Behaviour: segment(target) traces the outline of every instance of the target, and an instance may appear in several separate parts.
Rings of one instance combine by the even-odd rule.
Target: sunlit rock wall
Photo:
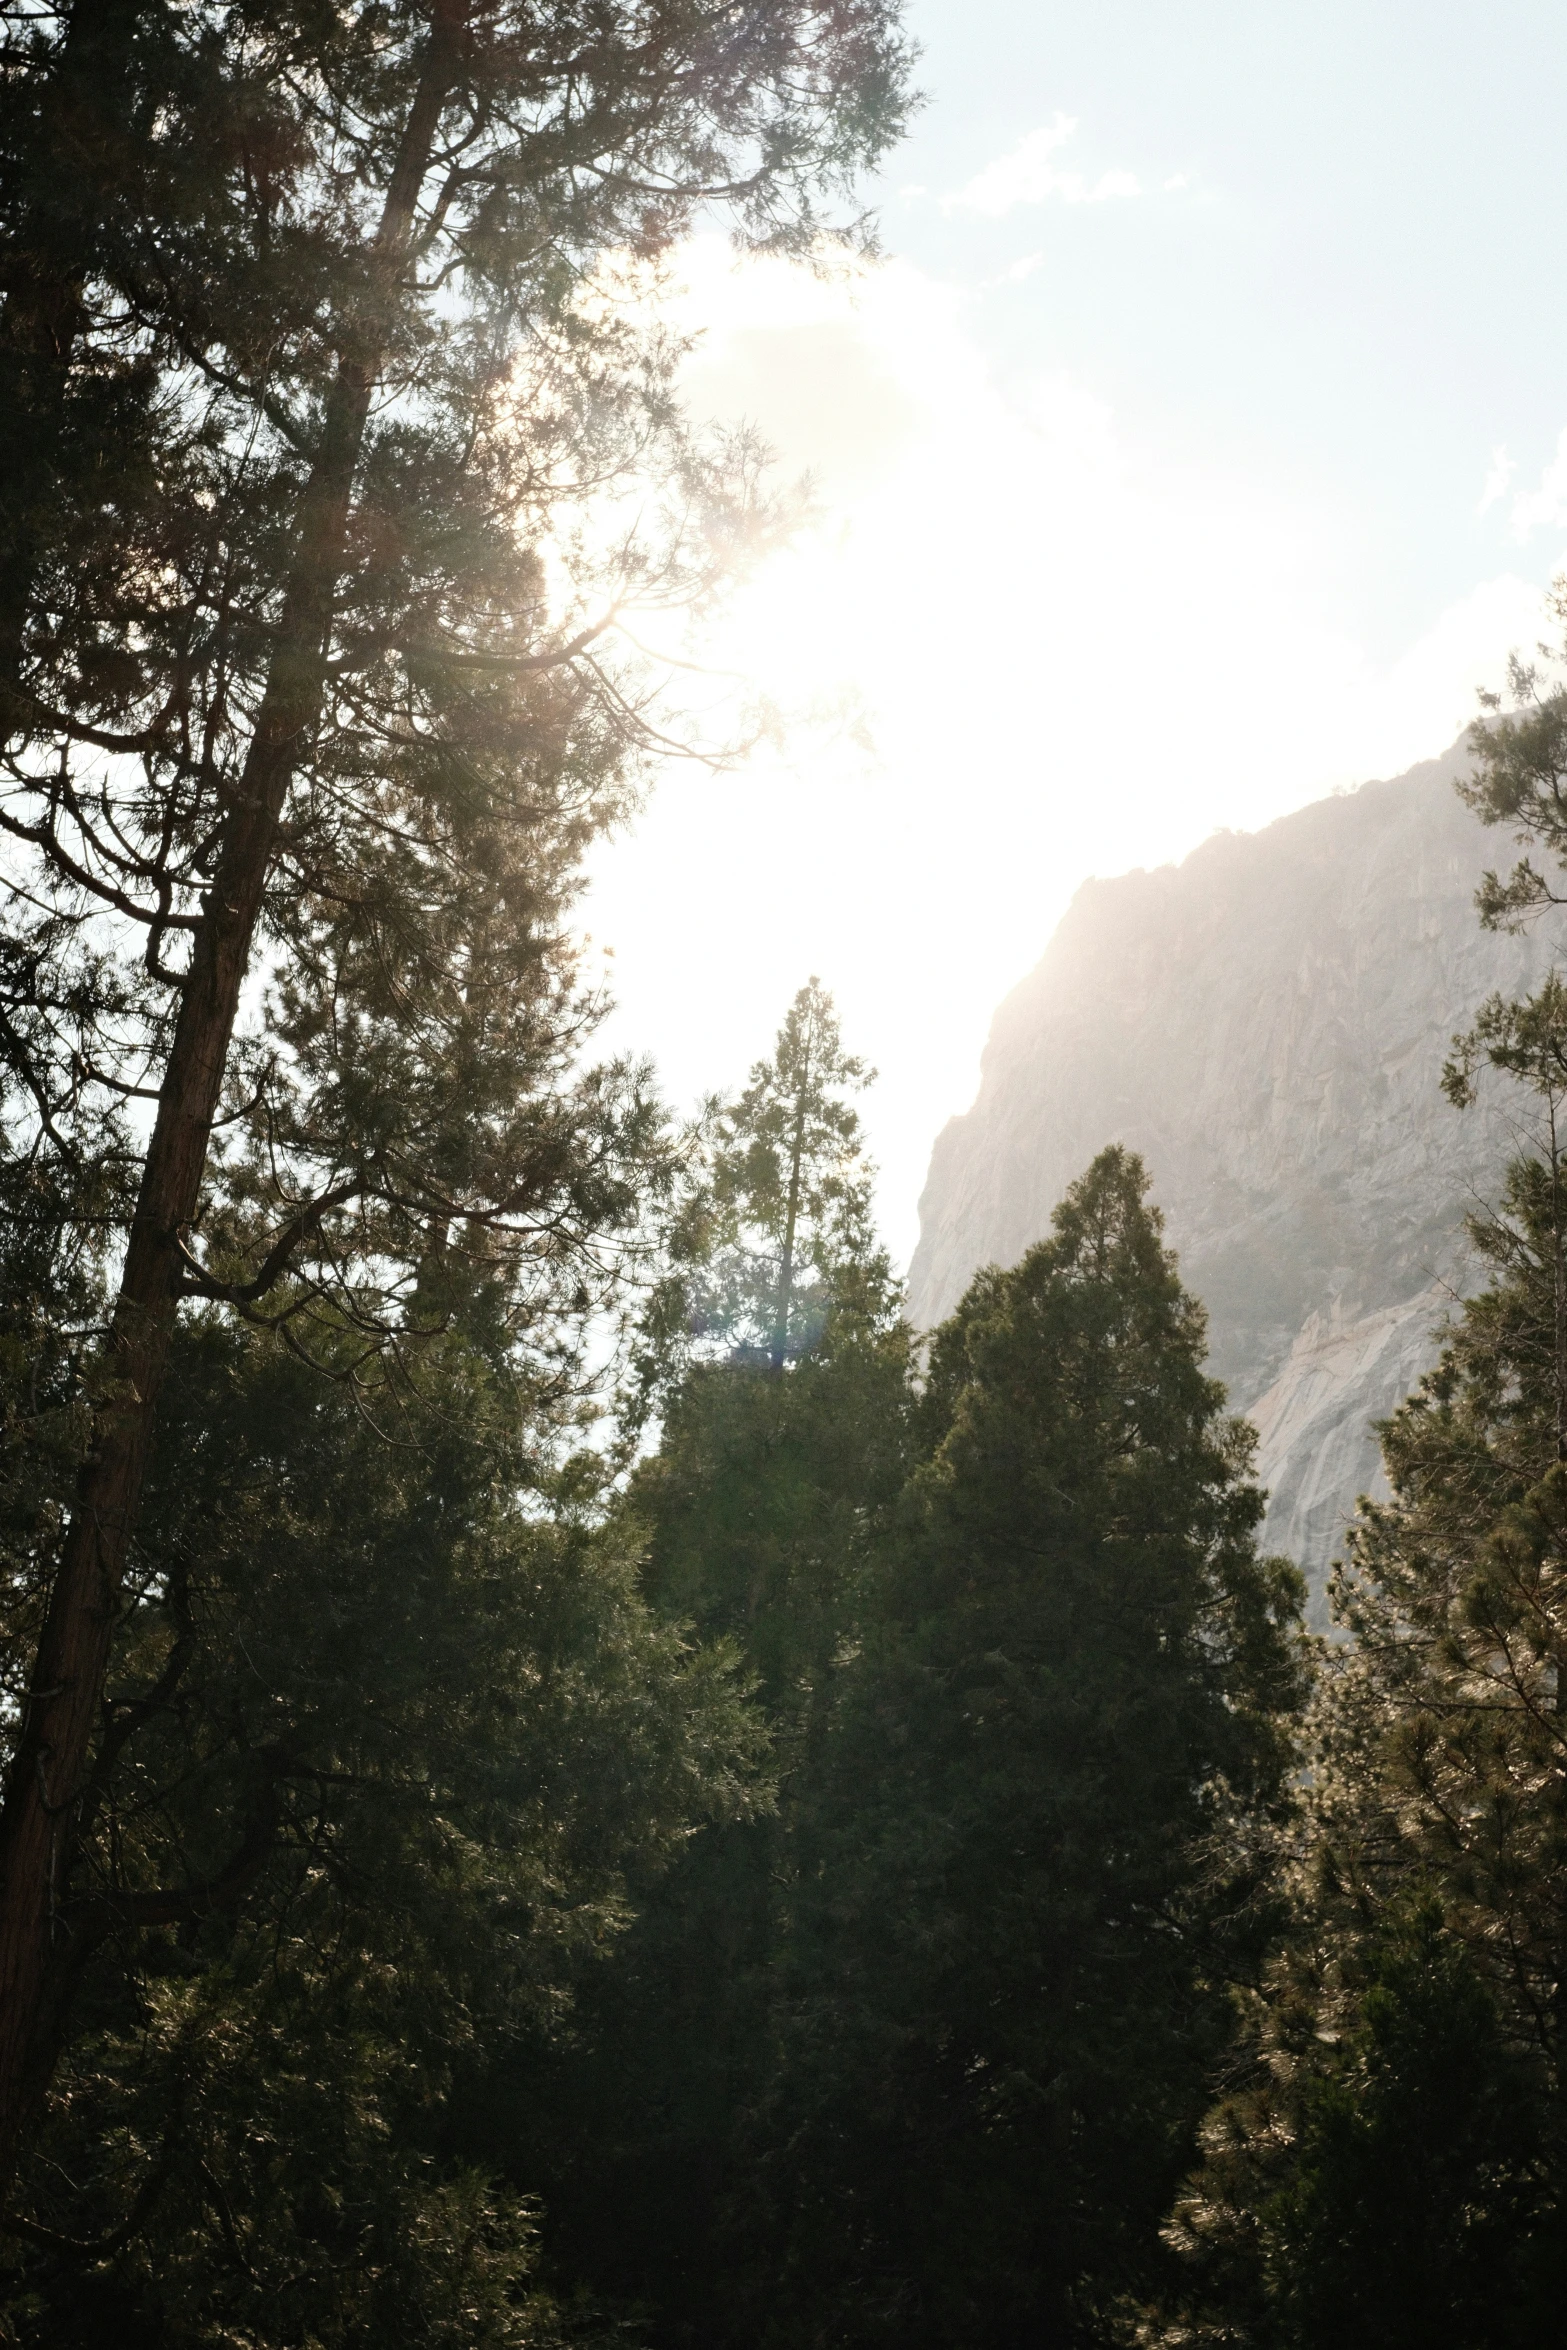
[[[979,1264],[1012,1262],[1045,1231],[1059,1194],[1107,1141],[1122,1140],[1144,1155],[1187,1281],[1208,1306],[1214,1369],[1259,1428],[1271,1541],[1300,1559],[1318,1590],[1359,1491],[1375,1488],[1379,1465],[1369,1420],[1388,1411],[1435,1357],[1432,1335],[1464,1277],[1464,1210],[1495,1193],[1520,1108],[1501,1088],[1464,1114],[1441,1096],[1438,1075],[1450,1039],[1488,992],[1533,986],[1549,958],[1547,938],[1503,939],[1480,931],[1471,900],[1482,867],[1509,860],[1511,843],[1477,825],[1451,787],[1465,760],[1458,749],[1399,778],[1317,803],[1253,835],[1217,835],[1179,866],[1084,885],[1035,969],[996,1013],[974,1108],[948,1124],[934,1148],[910,1279],[911,1315],[926,1327],[949,1312]]]

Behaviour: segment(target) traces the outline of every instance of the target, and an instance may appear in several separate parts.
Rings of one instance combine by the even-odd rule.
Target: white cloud
[[[1514,498],[1511,513],[1512,528],[1516,538],[1522,542],[1538,527],[1567,523],[1567,428],[1563,428],[1553,459],[1543,469],[1537,488]]]
[[[1141,184],[1131,172],[1112,169],[1091,182],[1083,173],[1059,169],[1051,158],[1076,133],[1077,120],[1058,112],[1052,124],[1029,133],[1010,153],[992,162],[962,189],[945,200],[945,209],[964,209],[996,218],[1022,203],[1036,203],[1054,197],[1073,205],[1141,195]]]
[[[1492,450],[1490,463],[1476,511],[1477,516],[1484,514],[1506,494],[1516,467],[1505,446],[1501,444]]]
[[[1024,282],[1042,266],[1046,257],[1042,252],[1035,252],[1021,257],[991,278],[981,281],[980,290],[985,291],[998,287]]]

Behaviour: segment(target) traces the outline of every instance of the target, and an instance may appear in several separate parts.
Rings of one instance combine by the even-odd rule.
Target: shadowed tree
[[[985,1270],[934,1341],[920,1415],[926,1456],[891,1535],[799,1834],[799,1888],[784,1980],[782,2059],[754,2170],[754,2340],[900,2345],[1102,2341],[1111,2303],[1157,2263],[1157,2224],[1181,2169],[1229,2028],[1229,1984],[1255,1968],[1270,1909],[1255,1859],[1265,1824],[1285,1806],[1300,1686],[1297,1573],[1255,1549],[1263,1498],[1249,1479],[1251,1432],[1223,1415],[1223,1390],[1203,1375],[1202,1309],[1182,1290],[1138,1161],[1120,1148],[1104,1151],[1055,1212],[1053,1233],[1010,1271]]]
[[[455,2079],[480,2048],[551,2042],[630,1922],[629,1875],[652,1882],[702,1820],[746,1809],[758,1741],[729,1660],[658,1622],[637,1592],[635,1548],[604,1520],[591,1482],[514,1376],[454,1339],[424,1350],[417,1382],[328,1383],[272,1335],[232,1331],[211,1312],[178,1334],[81,1823],[74,1927],[82,1953],[78,1996],[21,2197],[0,2222],[0,2294],[8,2338],[30,2344],[393,2343],[513,2344],[556,2336],[535,2273],[533,2177],[511,2190],[473,2169]],[[43,1468],[51,1434],[35,1414],[12,1435]],[[0,1499],[6,1556],[30,1531]]]
[[[496,2147],[545,2193],[559,2249],[595,2288],[649,2308],[660,2340],[723,2340],[745,2323],[733,2267],[746,2250],[728,2223],[734,2187],[756,2156],[748,2122],[772,2082],[782,1949],[795,1887],[797,1830],[840,1677],[855,1649],[878,1542],[910,1466],[913,1343],[870,1212],[871,1174],[851,1093],[868,1080],[842,1048],[830,1000],[815,980],[797,996],[772,1053],[719,1122],[713,1156],[679,1223],[680,1264],[655,1302],[659,1442],[631,1476],[620,1525],[642,1549],[641,1588],[661,1618],[734,1648],[742,1656],[768,1742],[773,1803],[697,1835],[672,1869],[642,1883],[637,1917],[616,1959],[583,1995],[589,2051],[565,2062],[547,2087],[496,2078]]]
[[[57,2013],[77,1958],[73,1858],[100,1696],[180,1301],[226,1304],[333,1358],[345,1325],[370,1349],[405,1347],[457,1314],[536,1323],[595,1280],[603,1237],[632,1214],[651,1116],[628,1073],[569,1074],[590,1013],[562,929],[584,842],[623,805],[657,736],[642,672],[608,646],[617,613],[700,601],[755,528],[752,460],[694,447],[669,398],[674,355],[642,322],[639,272],[708,206],[728,207],[751,243],[801,248],[821,231],[816,207],[896,132],[906,65],[889,6],[658,0],[618,13],[469,0],[273,14],[210,8],[127,17],[124,52],[94,0],[78,14],[13,20],[0,231],[14,252],[4,335],[27,409],[27,481],[6,520],[20,555],[4,653],[9,912],[1,1008],[14,1114],[6,1145],[34,1169],[93,1174],[116,1254],[117,1290],[88,1386],[91,1438],[49,1589],[0,1816],[0,2174],[52,2066]],[[70,117],[92,166],[68,201],[40,178],[53,121]],[[134,51],[121,102],[104,81]]]
[[[1380,1429],[1390,1499],[1363,1503],[1330,1588],[1335,1617],[1350,1639],[1329,1649],[1310,1729],[1312,1799],[1299,1847],[1284,1856],[1293,1927],[1251,2021],[1255,2074],[1205,2125],[1206,2160],[1177,2207],[1172,2234],[1193,2265],[1189,2304],[1148,2331],[1153,2340],[1299,2346],[1421,2344],[1435,2326],[1456,2350],[1486,2350],[1551,2329],[1563,2295],[1562,2211],[1567,2182],[1567,1487],[1567,988],[1554,972],[1530,999],[1491,998],[1453,1048],[1444,1088],[1460,1108],[1497,1072],[1522,1090],[1532,1145],[1509,1166],[1498,1206],[1469,1219],[1470,1241],[1491,1279],[1453,1318],[1438,1367]],[[1562,861],[1567,695],[1515,663],[1516,709],[1476,726],[1469,804]],[[1554,884],[1525,856],[1506,880],[1487,874],[1477,900],[1487,925],[1517,927],[1555,901]]]
[[[1363,1504],[1330,1593],[1349,1643],[1329,1649],[1309,1733],[1313,1790],[1304,1835],[1282,1871],[1294,1898],[1291,1932],[1249,2021],[1255,2075],[1208,2118],[1204,2163],[1178,2201],[1171,2236],[1192,2266],[1187,2296],[1146,2332],[1150,2341],[1253,2344],[1271,2350],[1423,2344],[1435,2326],[1456,2350],[1497,2350],[1544,2327],[1561,2300],[1560,2225],[1567,2161],[1561,2076],[1567,1947],[1567,1724],[1561,1700],[1567,1644],[1559,1330],[1567,1184],[1550,1139],[1543,1156],[1514,1163],[1499,1214],[1473,1219],[1472,1236],[1495,1277],[1454,1322],[1440,1366],[1381,1429],[1390,1500]],[[1564,1090],[1567,999],[1554,979],[1529,1005],[1488,1009],[1480,1029],[1506,1064],[1532,1063],[1547,1092],[1547,1127]],[[1472,1083],[1472,1038],[1454,1088]]]

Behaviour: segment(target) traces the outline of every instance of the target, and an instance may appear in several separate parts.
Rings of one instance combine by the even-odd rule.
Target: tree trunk
[[[392,303],[415,225],[418,194],[460,59],[462,0],[438,0],[428,51],[401,139],[372,253],[383,306],[340,355],[317,458],[303,498],[294,555],[267,684],[184,986],[114,1310],[89,1456],[62,1549],[0,1819],[0,2199],[9,2191],[25,2130],[56,2062],[59,1991],[68,1971],[71,1938],[60,1913],[129,1543],[133,1535],[178,1305],[180,1235],[196,1216],[211,1129],[219,1104],[238,1004],[288,787],[319,723],[331,626],[346,543],[351,495]]]
[[[774,1372],[780,1372],[786,1362],[794,1272],[794,1256],[802,1180],[804,1138],[809,1095],[810,1052],[808,1044],[802,1070],[792,1142],[785,1225],[771,1365]]]

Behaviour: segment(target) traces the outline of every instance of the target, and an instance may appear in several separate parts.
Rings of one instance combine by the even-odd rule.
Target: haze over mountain
[[[1083,885],[1036,967],[996,1012],[974,1108],[945,1127],[933,1151],[910,1278],[910,1313],[924,1327],[944,1317],[983,1262],[1013,1263],[1047,1228],[1054,1203],[1104,1144],[1119,1139],[1143,1154],[1186,1280],[1209,1308],[1213,1367],[1261,1434],[1260,1472],[1271,1493],[1268,1539],[1305,1566],[1317,1596],[1358,1492],[1379,1489],[1373,1419],[1391,1409],[1435,1358],[1442,1317],[1465,1281],[1464,1212],[1496,1193],[1519,1108],[1495,1083],[1471,1111],[1453,1111],[1438,1086],[1448,1042],[1490,992],[1531,988],[1551,959],[1548,936],[1502,937],[1480,930],[1472,897],[1483,868],[1508,861],[1509,842],[1479,827],[1452,787],[1467,758],[1462,744],[1400,777],[1315,803],[1253,834],[1218,834],[1178,865]]]

